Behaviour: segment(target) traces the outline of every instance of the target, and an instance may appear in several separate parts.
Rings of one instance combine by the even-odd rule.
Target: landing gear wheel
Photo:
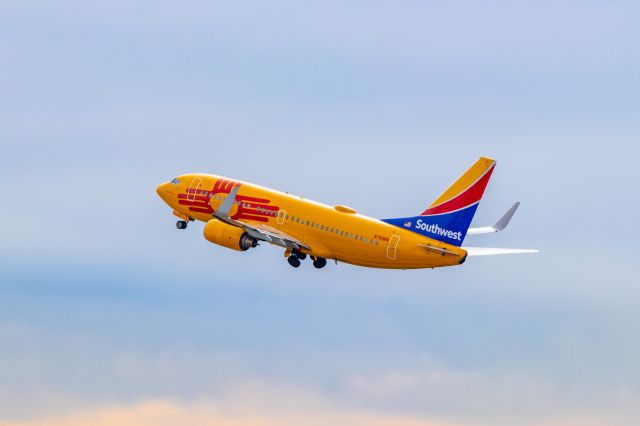
[[[326,266],[327,262],[326,259],[318,257],[313,262],[313,266],[318,269],[320,269]]]
[[[296,253],[297,257],[301,260],[305,260],[307,258],[307,254],[305,253],[300,252]]]
[[[187,227],[187,222],[183,220],[181,220],[176,222],[176,227],[179,229],[186,229]]]
[[[295,255],[291,254],[287,259],[288,262],[292,267],[297,268],[301,265],[300,259]]]

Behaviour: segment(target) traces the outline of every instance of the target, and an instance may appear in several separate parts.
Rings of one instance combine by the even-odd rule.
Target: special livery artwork
[[[481,157],[421,213],[383,219],[378,219],[364,215],[345,205],[327,205],[285,192],[218,175],[197,173],[183,174],[157,187],[157,193],[179,219],[176,223],[176,228],[184,230],[190,222],[200,221],[205,223],[203,233],[205,239],[219,246],[238,251],[254,250],[262,242],[284,249],[284,255],[291,267],[298,268],[304,259],[310,258],[315,268],[325,268],[328,260],[375,268],[408,269],[446,267],[464,264],[468,256],[481,256],[537,252],[531,249],[476,247],[462,246],[467,236],[499,232],[505,229],[519,205],[517,201],[493,226],[471,227],[471,223],[497,163],[491,158]]]
[[[192,186],[186,189],[186,192],[178,194],[178,201],[179,205],[188,206],[188,210],[195,213],[213,214],[214,212],[210,202],[211,198],[218,195],[228,195],[234,187],[241,185],[238,182],[227,179],[218,179],[211,190],[202,189],[198,184]],[[271,200],[267,199],[248,196],[239,195],[236,197],[237,205],[237,210],[231,218],[235,220],[252,220],[260,222],[268,222],[268,217],[276,216],[279,210],[278,206],[270,205]]]

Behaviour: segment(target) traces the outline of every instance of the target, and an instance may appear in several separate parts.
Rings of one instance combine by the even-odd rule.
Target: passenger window
[[[289,215],[285,215],[285,220],[289,220]]]

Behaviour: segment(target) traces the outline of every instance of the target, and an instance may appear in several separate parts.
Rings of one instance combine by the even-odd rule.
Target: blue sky
[[[96,424],[230,424],[585,425],[635,424],[640,404],[640,316],[637,311],[637,194],[640,123],[639,6],[633,2],[330,2],[86,2],[62,0],[0,4],[0,192],[4,200],[0,214],[0,378],[0,425]],[[237,177],[331,204],[345,203],[376,218],[418,213],[481,154],[498,159],[498,165],[474,223],[489,225],[517,199],[523,204],[506,233],[469,239],[474,245],[540,248],[539,255],[471,259],[463,267],[420,271],[377,271],[342,265],[294,270],[286,264],[279,249],[265,246],[249,253],[233,253],[202,239],[200,224],[178,233],[169,210],[154,193],[156,185],[184,172],[207,172]]]

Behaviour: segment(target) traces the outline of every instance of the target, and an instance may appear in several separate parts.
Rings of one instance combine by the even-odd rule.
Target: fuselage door
[[[286,211],[284,210],[279,210],[277,216],[277,223],[280,224],[284,224],[285,219],[286,215]]]
[[[399,243],[400,239],[400,235],[392,235],[389,241],[387,249],[387,258],[391,260],[396,260],[397,251],[397,247]]]
[[[203,180],[202,178],[194,178],[191,182],[191,183],[187,191],[187,200],[190,201],[195,201],[196,195]]]

